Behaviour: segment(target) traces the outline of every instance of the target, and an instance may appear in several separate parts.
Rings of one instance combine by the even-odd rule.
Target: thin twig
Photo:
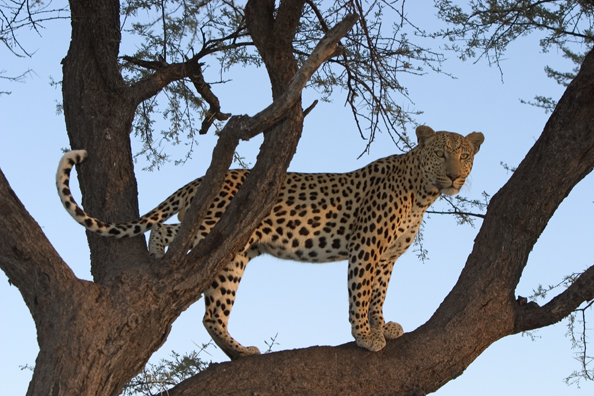
[[[439,214],[456,215],[469,216],[473,216],[478,217],[484,219],[486,216],[482,214],[472,213],[468,212],[454,211],[429,211],[429,210],[425,213],[432,214]]]

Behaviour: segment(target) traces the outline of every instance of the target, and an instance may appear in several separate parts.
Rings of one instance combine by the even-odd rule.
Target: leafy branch
[[[580,380],[584,379],[590,381],[594,380],[594,368],[590,367],[594,361],[594,357],[590,355],[588,351],[587,332],[588,332],[586,315],[588,311],[594,304],[594,300],[591,300],[582,307],[575,309],[567,318],[567,331],[566,336],[570,338],[572,349],[576,350],[576,359],[580,364],[580,369],[573,372],[564,380],[568,384],[572,384],[579,385]],[[573,285],[576,281],[585,271],[580,273],[573,273],[564,277],[559,283],[545,287],[540,284],[528,299],[534,300],[541,299],[545,299],[550,292],[559,289],[566,289]]]
[[[143,143],[143,148],[137,155],[144,155],[149,163],[148,170],[158,167],[170,159],[161,146],[163,141],[176,145],[185,141],[188,149],[184,159],[177,160],[175,164],[184,162],[191,157],[197,134],[205,134],[215,122],[228,120],[231,114],[221,112],[221,104],[204,77],[200,60],[209,55],[239,51],[254,44],[245,40],[247,33],[244,20],[237,17],[236,7],[230,2],[214,5],[210,2],[195,3],[182,1],[155,1],[144,2],[129,1],[122,10],[125,22],[132,26],[125,32],[143,37],[143,41],[135,54],[122,56],[122,68],[129,83],[133,84],[149,77],[152,71],[166,73],[171,66],[179,66],[182,70],[183,78],[163,87],[162,92],[166,99],[164,110],[153,97],[146,99],[147,103],[139,107],[133,125],[135,133]],[[154,137],[154,116],[160,112],[169,122],[169,129],[161,132],[159,140]],[[155,19],[131,21],[138,15],[139,9],[159,11]],[[202,45],[198,52],[193,51],[196,45]],[[198,22],[201,15],[204,22],[201,26]],[[201,123],[196,121],[196,117],[202,119]],[[152,30],[161,27],[156,33]]]
[[[5,73],[4,69],[0,71],[0,79],[9,81],[14,82],[23,82],[23,81],[27,75],[28,76],[33,71],[30,69],[16,76],[5,76],[1,75]],[[9,95],[12,93],[8,91],[0,91],[0,95],[7,94],[5,95]]]
[[[468,224],[474,227],[473,217],[477,217],[482,219],[486,218],[484,214],[471,212],[469,208],[474,208],[484,212],[489,204],[490,196],[487,192],[482,192],[483,199],[482,201],[469,199],[459,195],[452,197],[442,195],[439,200],[446,203],[449,209],[445,211],[440,211],[428,210],[427,214],[433,214],[452,215],[456,216],[459,225]]]
[[[27,27],[32,28],[39,36],[43,23],[48,21],[69,18],[69,11],[67,7],[52,8],[52,1],[45,3],[41,1],[21,0],[23,1],[3,1],[0,5],[0,40],[12,54],[18,57],[30,57],[32,55],[18,39],[18,30]]]
[[[321,68],[312,80],[310,85],[323,95],[323,100],[329,100],[336,87],[346,92],[345,104],[349,106],[361,138],[368,140],[364,152],[368,152],[378,132],[387,132],[399,150],[406,151],[413,146],[406,132],[407,125],[415,124],[414,117],[422,113],[406,109],[399,103],[401,99],[412,103],[407,90],[399,81],[401,74],[421,75],[426,73],[425,68],[438,72],[444,59],[441,54],[411,43],[407,34],[420,30],[406,18],[405,1],[400,2],[401,8],[395,8],[395,2],[378,0],[370,2],[355,1],[336,1],[333,6],[324,11],[320,10],[313,1],[307,1],[308,7],[304,14],[300,31],[295,44],[297,55],[304,56],[310,52],[306,43],[319,36],[328,26],[328,21],[339,18],[344,12],[353,12],[362,16],[359,22],[341,43],[342,47],[340,53]],[[389,30],[380,22],[386,10],[397,19]]]
[[[545,52],[552,46],[563,48],[572,43],[583,44],[590,48],[594,41],[593,26],[594,7],[589,1],[531,0],[507,0],[491,1],[479,0],[471,2],[469,13],[449,0],[435,0],[438,16],[453,27],[431,34],[431,37],[443,37],[454,43],[447,48],[457,51],[462,59],[478,57],[486,57],[490,64],[499,65],[503,53],[511,42],[520,37],[536,31],[541,31],[546,35],[539,43]],[[465,47],[459,47],[456,42],[464,42]]]

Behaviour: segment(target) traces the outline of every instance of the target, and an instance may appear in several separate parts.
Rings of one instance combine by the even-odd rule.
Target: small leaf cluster
[[[206,369],[210,363],[203,361],[200,355],[210,344],[202,345],[200,350],[181,355],[172,351],[171,356],[171,360],[167,359],[163,359],[157,364],[147,364],[143,371],[129,382],[124,388],[123,395],[127,396],[140,395],[155,395],[165,393],[170,388]]]

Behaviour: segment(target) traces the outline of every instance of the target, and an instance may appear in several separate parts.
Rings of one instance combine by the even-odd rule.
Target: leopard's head
[[[464,184],[472,168],[474,156],[479,150],[485,136],[479,132],[472,132],[465,137],[460,134],[442,131],[436,132],[428,126],[420,126],[416,129],[422,169],[429,183],[441,193],[448,195],[456,195]]]

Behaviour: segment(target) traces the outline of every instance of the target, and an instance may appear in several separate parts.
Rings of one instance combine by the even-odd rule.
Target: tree
[[[2,176],[0,183],[1,230],[0,235],[0,266],[15,286],[19,288],[37,325],[40,351],[28,394],[116,394],[142,367],[166,337],[173,321],[186,307],[196,301],[217,270],[240,246],[270,207],[301,132],[303,116],[298,94],[316,66],[336,51],[335,44],[356,20],[347,15],[319,46],[324,52],[316,58],[315,51],[299,69],[291,47],[306,2],[285,0],[274,10],[274,1],[249,1],[245,13],[245,26],[271,78],[274,106],[255,117],[231,117],[221,133],[208,175],[175,243],[160,263],[150,261],[142,238],[115,241],[88,234],[94,283],[77,279],[51,246]],[[554,300],[541,308],[516,297],[514,291],[530,250],[560,202],[594,166],[594,136],[591,118],[593,102],[594,54],[589,53],[537,142],[505,187],[493,197],[474,248],[459,281],[427,324],[395,341],[378,354],[367,353],[352,345],[287,351],[214,366],[171,390],[169,394],[226,393],[241,387],[245,393],[276,394],[298,392],[312,394],[358,394],[362,386],[368,394],[410,394],[433,391],[461,373],[487,346],[504,336],[554,323],[594,296],[594,269],[588,269]],[[129,83],[122,78],[117,60],[120,37],[118,4],[112,1],[71,2],[73,32],[70,50],[64,62],[64,111],[72,148],[87,148],[94,165],[79,172],[84,208],[109,221],[136,218],[138,211],[129,136],[137,106],[175,80],[194,77],[196,59],[161,66],[143,79]],[[251,178],[211,235],[186,255],[192,235],[221,175],[229,166],[237,140],[265,130],[264,144]]]

